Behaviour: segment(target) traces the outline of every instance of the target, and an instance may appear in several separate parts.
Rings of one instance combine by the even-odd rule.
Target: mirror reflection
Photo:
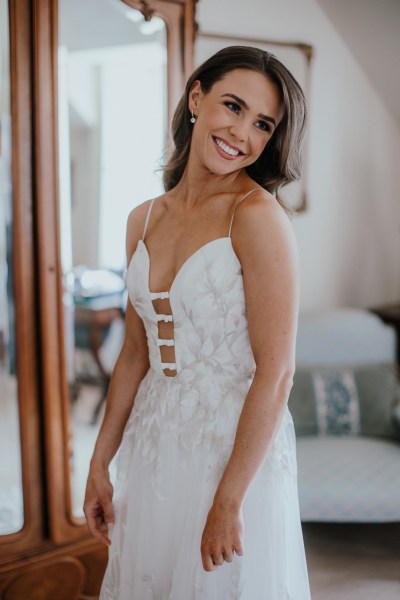
[[[0,534],[9,534],[20,530],[24,524],[21,470],[21,456],[19,422],[18,392],[16,366],[15,305],[13,266],[12,201],[11,160],[11,118],[10,95],[9,34],[8,0],[0,0],[0,456],[4,458],[0,462]]]
[[[127,298],[124,280],[126,266],[125,231],[128,213],[150,195],[157,197],[162,191],[160,167],[167,133],[166,44],[165,23],[155,15],[147,22],[140,11],[130,8],[121,0],[61,0],[59,6],[59,60],[58,64],[59,132],[59,182],[61,245],[66,351],[70,397],[70,465],[73,515],[81,518],[84,493],[90,458],[101,420],[110,375],[122,344],[124,332],[124,316]]]

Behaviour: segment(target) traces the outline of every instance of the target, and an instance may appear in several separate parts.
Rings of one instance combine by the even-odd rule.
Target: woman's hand
[[[113,490],[107,469],[91,468],[89,474],[86,489],[84,505],[84,513],[91,533],[103,543],[110,546],[111,542],[108,536],[108,528],[114,521],[114,514],[112,502]]]
[[[239,555],[243,555],[243,519],[241,509],[224,506],[224,504],[218,503],[214,503],[209,511],[205,527],[202,535],[201,550],[202,560],[205,571],[215,571],[224,561],[232,563],[234,551]]]

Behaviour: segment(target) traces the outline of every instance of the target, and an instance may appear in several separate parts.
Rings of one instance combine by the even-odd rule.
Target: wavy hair
[[[187,164],[191,145],[192,127],[190,122],[189,95],[194,82],[199,79],[204,94],[208,93],[216,82],[222,79],[229,72],[236,69],[248,69],[261,73],[276,85],[280,93],[283,106],[283,115],[281,120],[259,158],[245,169],[248,175],[263,188],[275,195],[282,206],[288,210],[278,195],[279,188],[300,178],[301,166],[301,146],[304,135],[306,120],[306,106],[304,94],[299,84],[288,70],[273,54],[254,47],[242,46],[229,46],[217,52],[196,69],[187,81],[185,91],[177,106],[172,123],[172,135],[175,148],[163,168],[163,181],[165,190],[169,191],[177,185],[183,174]]]

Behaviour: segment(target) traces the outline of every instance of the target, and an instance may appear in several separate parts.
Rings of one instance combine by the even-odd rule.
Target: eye
[[[224,105],[228,107],[231,111],[237,113],[235,114],[239,114],[241,108],[237,103],[229,101],[225,102],[224,101]]]
[[[272,129],[270,124],[268,122],[264,121],[260,121],[257,123],[257,127],[264,131],[268,133],[271,133]]]

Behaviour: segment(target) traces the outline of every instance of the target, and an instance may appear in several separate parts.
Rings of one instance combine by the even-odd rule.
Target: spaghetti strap
[[[142,237],[142,241],[144,241],[144,238],[146,233],[147,227],[149,220],[151,212],[154,202],[155,198],[153,198],[149,206],[146,217],[143,233]]]
[[[259,188],[254,188],[245,194],[243,198],[235,205],[232,216],[229,230],[228,237],[231,237],[231,231],[234,218],[237,206],[245,200],[245,198],[253,192],[257,190]]]

